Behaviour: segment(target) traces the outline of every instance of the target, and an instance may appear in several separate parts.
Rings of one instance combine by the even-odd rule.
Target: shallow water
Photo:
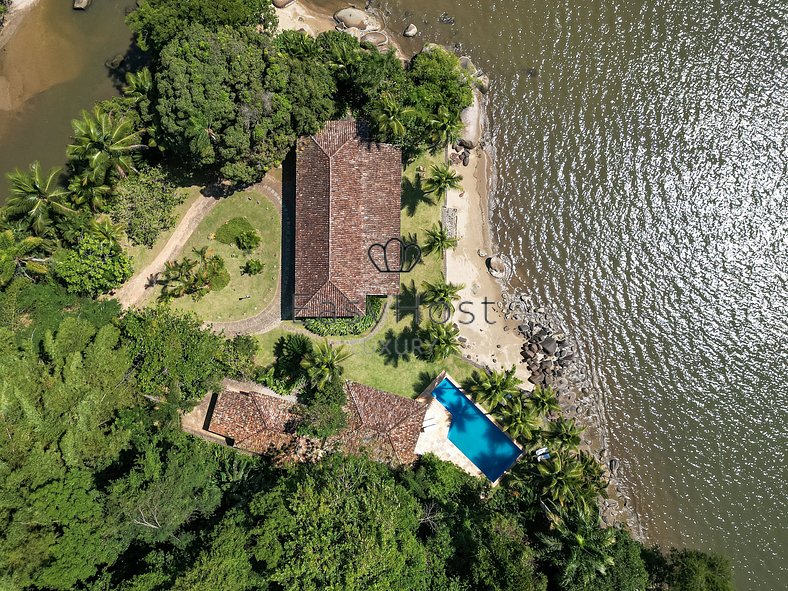
[[[517,261],[513,288],[554,306],[556,314],[583,346],[587,375],[606,405],[610,439],[651,541],[722,550],[734,559],[737,589],[779,590],[788,578],[788,505],[785,494],[788,405],[788,111],[788,5],[778,0],[713,2],[631,0],[624,2],[488,0],[465,1],[381,0],[391,28],[400,31],[411,21],[423,32],[418,39],[461,45],[492,78],[490,120],[496,155],[496,185],[491,214],[499,247]],[[454,25],[439,24],[438,17],[444,11],[457,20]]]
[[[88,11],[73,11],[69,0],[40,0],[21,20],[16,30],[0,51],[0,203],[6,198],[5,173],[16,167],[25,167],[37,158],[46,167],[62,165],[71,130],[70,121],[84,109],[90,109],[97,100],[110,97],[117,93],[118,81],[112,77],[104,64],[109,57],[129,51],[132,36],[125,25],[125,10],[134,4],[133,0],[96,0]]]

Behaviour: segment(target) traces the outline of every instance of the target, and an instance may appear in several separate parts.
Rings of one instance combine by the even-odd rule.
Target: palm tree
[[[565,507],[574,501],[582,501],[581,489],[583,482],[583,470],[581,465],[572,455],[565,458],[557,454],[537,464],[539,482],[541,486],[543,495],[549,498],[560,506]]]
[[[91,233],[101,241],[108,244],[114,248],[119,248],[119,244],[123,237],[123,227],[119,224],[113,224],[109,218],[105,216],[101,216],[101,218],[92,220],[91,227]]]
[[[68,184],[68,189],[70,194],[70,201],[78,208],[86,206],[93,212],[103,211],[106,206],[106,200],[108,195],[112,192],[112,188],[106,183],[107,173],[107,169],[103,165],[99,165],[94,168],[87,168],[74,174]]]
[[[135,170],[132,153],[143,148],[139,133],[135,131],[130,120],[123,118],[117,119],[97,106],[92,113],[83,110],[81,119],[72,120],[73,136],[74,142],[67,147],[67,157],[80,165],[74,168],[85,166],[90,168],[111,170],[121,177],[125,177],[129,171]]]
[[[533,391],[530,395],[527,401],[528,406],[540,417],[546,417],[560,410],[560,406],[557,399],[556,393],[552,386],[543,387],[540,385],[536,385]]]
[[[11,185],[11,196],[7,202],[7,209],[13,218],[23,218],[34,234],[41,236],[47,233],[50,229],[54,215],[68,215],[76,212],[65,204],[67,192],[57,185],[57,178],[61,171],[60,167],[50,169],[46,175],[42,172],[40,162],[36,161],[30,167],[28,173],[17,169],[7,175]]]
[[[415,117],[417,113],[416,109],[410,107],[406,107],[399,102],[392,98],[390,94],[384,94],[381,98],[373,113],[373,117],[379,130],[386,135],[396,140],[404,139],[406,128],[406,123]]]
[[[458,239],[455,237],[450,237],[444,228],[441,221],[431,229],[426,231],[427,237],[424,249],[424,253],[431,254],[435,252],[440,253],[442,259],[447,250],[453,250],[458,245]]]
[[[591,589],[598,588],[599,577],[605,577],[609,567],[614,565],[612,549],[616,542],[617,532],[616,528],[605,528],[600,525],[598,515],[583,511],[572,512],[568,517],[561,517],[561,511],[548,511],[548,515],[554,534],[537,534],[544,546],[546,554],[554,565],[560,569],[561,574],[560,585],[562,589]]]
[[[519,400],[520,389],[517,387],[523,382],[514,375],[516,369],[513,365],[510,370],[500,371],[494,371],[488,374],[474,371],[466,388],[476,401],[484,405],[491,412],[503,404],[509,404],[514,399]]]
[[[440,164],[431,166],[431,176],[425,180],[423,185],[426,192],[430,193],[434,193],[441,199],[445,198],[448,191],[454,189],[459,189],[461,186],[462,177],[447,164]]]
[[[516,397],[511,399],[505,404],[498,407],[498,414],[505,431],[514,439],[523,438],[530,441],[541,429],[541,419],[531,411],[522,401],[522,397]]]
[[[17,272],[29,277],[31,273],[37,275],[45,275],[48,271],[47,258],[35,255],[35,252],[40,250],[46,246],[45,239],[38,237],[28,236],[18,241],[11,229],[0,232],[0,287],[6,286]]]
[[[420,356],[429,361],[436,361],[443,360],[451,355],[459,352],[459,329],[452,324],[444,323],[430,322],[427,326],[423,333],[426,343],[422,344],[420,352]]]
[[[136,72],[127,72],[125,77],[126,85],[123,89],[124,94],[128,97],[133,99],[135,105],[148,98],[153,87],[153,78],[149,68],[144,67]]]
[[[576,449],[580,443],[580,435],[583,430],[577,426],[574,419],[566,419],[562,417],[550,422],[545,435],[555,448],[569,450]]]
[[[436,113],[428,120],[428,125],[433,143],[433,150],[437,151],[441,146],[448,150],[448,145],[453,143],[458,139],[463,128],[462,122],[457,114],[450,111],[444,106],[440,105]]]
[[[167,261],[159,283],[163,284],[161,295],[161,299],[165,299],[181,297],[194,292],[194,271],[197,266],[197,262],[185,257],[182,261]]]
[[[322,390],[340,380],[344,370],[341,364],[350,357],[351,353],[345,350],[344,346],[335,347],[325,340],[317,343],[301,362],[301,367],[306,370],[312,386],[318,390]]]
[[[442,273],[440,280],[435,283],[423,282],[422,287],[423,291],[422,296],[422,301],[428,304],[432,307],[442,306],[448,311],[450,316],[455,311],[454,302],[460,299],[459,292],[466,286],[463,284],[455,284],[446,282]]]

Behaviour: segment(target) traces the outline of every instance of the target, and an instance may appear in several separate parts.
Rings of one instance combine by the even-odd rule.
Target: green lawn
[[[374,337],[364,341],[364,337],[330,339],[336,342],[343,342],[352,355],[345,363],[345,377],[375,387],[407,397],[414,397],[422,392],[432,379],[444,369],[458,380],[465,380],[475,368],[461,356],[452,356],[442,362],[430,363],[417,358],[413,353],[414,345],[414,316],[410,312],[398,320],[393,309],[387,309],[381,325]],[[440,220],[442,204],[429,195],[425,195],[420,191],[415,168],[422,165],[428,172],[431,164],[441,161],[439,157],[425,156],[409,166],[403,177],[402,235],[406,237],[415,235],[420,244],[424,240],[425,232]],[[402,274],[403,291],[420,288],[423,281],[433,282],[439,279],[443,266],[440,255],[434,254],[423,259],[410,274]],[[258,362],[266,366],[273,362],[273,346],[278,338],[292,330],[293,323],[284,323],[281,327],[257,337],[260,347]],[[422,309],[421,322],[425,320],[426,309]]]
[[[231,280],[225,289],[210,292],[196,302],[189,296],[173,299],[173,306],[177,309],[194,312],[205,321],[230,321],[250,317],[260,312],[268,305],[275,293],[279,277],[281,242],[281,224],[279,210],[265,195],[252,190],[236,193],[223,199],[206,217],[191,236],[178,258],[193,257],[192,249],[208,246],[208,256],[217,254],[223,258]],[[260,245],[248,254],[233,244],[224,244],[215,239],[215,231],[228,221],[239,217],[246,218],[262,237]],[[240,274],[244,262],[252,258],[261,259],[265,265],[263,272],[253,276]],[[160,287],[153,296],[158,297]]]
[[[130,244],[124,244],[124,251],[132,258],[133,268],[136,273],[144,268],[154,260],[164,247],[171,236],[179,220],[181,220],[190,207],[201,195],[201,187],[197,186],[179,188],[178,190],[186,195],[182,204],[176,207],[172,211],[172,215],[175,222],[169,230],[162,232],[154,244],[152,248],[141,245],[134,246]]]

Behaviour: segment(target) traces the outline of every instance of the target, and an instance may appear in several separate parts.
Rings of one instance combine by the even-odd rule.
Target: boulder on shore
[[[382,27],[375,17],[364,11],[356,8],[345,8],[337,11],[334,15],[334,19],[342,26],[346,28],[356,28],[363,31],[376,30],[380,30]]]
[[[361,37],[360,42],[368,42],[374,45],[379,46],[385,46],[388,42],[388,37],[384,33],[377,31],[366,33]]]
[[[502,258],[498,256],[494,256],[487,259],[486,263],[489,271],[492,276],[497,277],[501,277],[505,276],[506,270],[506,265]]]
[[[290,5],[296,2],[296,0],[273,0],[273,4],[275,7],[280,9],[285,8]]]
[[[407,27],[403,33],[405,37],[415,37],[418,32],[418,30],[416,26],[412,23],[407,26]]]
[[[78,10],[85,10],[91,5],[92,1],[93,0],[74,0],[73,5],[73,9]]]

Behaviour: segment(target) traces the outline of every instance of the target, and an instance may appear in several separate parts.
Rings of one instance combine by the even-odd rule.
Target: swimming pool
[[[433,397],[451,413],[452,419],[447,438],[487,477],[494,482],[510,467],[520,455],[521,451],[504,432],[499,429],[449,378],[444,378],[432,392]]]

